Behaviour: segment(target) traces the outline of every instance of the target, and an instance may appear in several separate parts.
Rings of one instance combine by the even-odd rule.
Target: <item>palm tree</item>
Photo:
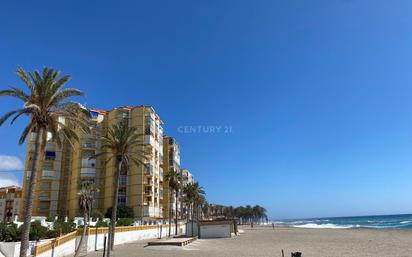
[[[199,184],[200,183],[196,182],[194,183],[190,183],[186,185],[183,189],[183,193],[185,194],[186,201],[189,203],[191,215],[190,214],[192,221],[192,237],[193,235],[194,227],[193,220],[195,212],[195,208],[197,209],[199,203],[203,201],[202,198],[204,198],[205,193],[203,189]],[[197,211],[196,211],[197,214],[199,212]]]
[[[91,210],[94,198],[94,194],[100,190],[93,184],[88,182],[84,182],[79,185],[79,190],[77,194],[79,195],[79,206],[83,214],[84,224],[82,234],[77,249],[76,249],[74,257],[76,257],[80,254],[80,250],[83,246],[83,242],[87,232],[89,223],[89,218],[90,220],[89,214]],[[87,239],[85,242],[86,253],[87,255]]]
[[[33,205],[33,201],[38,174],[41,170],[42,162],[48,137],[48,133],[50,133],[54,142],[60,147],[63,140],[79,140],[73,126],[78,126],[86,132],[89,128],[85,116],[90,116],[89,112],[78,104],[67,100],[71,97],[85,95],[79,90],[70,88],[65,90],[63,87],[70,79],[69,75],[60,76],[60,72],[56,70],[48,68],[44,68],[41,74],[37,71],[31,72],[27,72],[21,68],[18,68],[16,73],[24,83],[29,92],[27,93],[23,90],[13,86],[6,90],[0,90],[0,96],[10,96],[18,99],[23,102],[23,107],[6,113],[0,120],[0,126],[7,120],[12,117],[11,124],[23,115],[29,116],[29,122],[23,131],[19,140],[19,144],[23,144],[30,133],[34,138],[34,151],[30,158],[31,162],[29,180],[25,198],[24,213],[24,223],[22,229],[21,240],[20,257],[26,257],[29,244],[29,236]]]
[[[179,171],[172,169],[165,175],[165,180],[168,182],[169,188],[169,237],[171,234],[171,222],[173,213],[172,200],[172,191],[174,191],[175,195],[175,235],[177,235],[178,231],[178,213],[177,215],[178,209],[178,196],[180,188],[181,175]]]
[[[117,166],[113,182],[114,184],[114,191],[112,203],[112,212],[109,230],[109,239],[108,256],[110,256],[110,250],[113,250],[114,243],[115,229],[118,201],[120,172],[127,171],[130,163],[132,162],[138,165],[144,165],[148,155],[145,151],[140,149],[140,148],[144,146],[143,141],[140,139],[141,135],[137,133],[137,129],[134,127],[129,127],[127,122],[124,120],[119,123],[112,126],[108,131],[106,135],[101,136],[102,147],[103,151],[91,157],[92,158],[96,158],[103,155],[108,156],[106,163],[114,159]]]
[[[193,235],[193,208],[194,190],[193,183],[189,183],[184,186],[182,190],[184,195],[184,201],[186,204],[188,208],[187,209],[187,221],[191,220],[192,226],[192,237]]]

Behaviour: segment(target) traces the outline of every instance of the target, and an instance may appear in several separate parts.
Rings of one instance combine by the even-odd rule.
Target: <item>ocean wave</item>
[[[346,226],[342,225],[338,225],[329,223],[325,224],[320,224],[310,223],[306,223],[308,224],[298,225],[293,225],[293,227],[300,228],[322,228],[339,229],[345,229],[354,227],[355,226],[349,225]]]
[[[412,221],[408,220],[409,221],[401,221],[400,224],[407,224],[412,223]]]

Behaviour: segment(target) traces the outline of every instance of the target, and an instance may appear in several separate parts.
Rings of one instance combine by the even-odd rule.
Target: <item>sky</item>
[[[192,172],[205,189],[209,202],[230,205],[262,204],[272,219],[412,213],[412,28],[412,1],[350,0],[296,1],[188,0],[186,1],[6,1],[0,4],[0,88],[4,89],[11,85],[24,86],[14,73],[18,66],[30,71],[52,66],[73,78],[66,86],[82,89],[87,95],[76,100],[89,107],[108,109],[124,105],[152,105],[164,122],[165,134],[175,137],[181,146],[181,165]],[[0,185],[20,183],[26,147],[16,144],[27,118],[23,118],[12,126],[7,123],[0,127]],[[3,96],[0,100],[0,114],[20,107],[22,103]]]

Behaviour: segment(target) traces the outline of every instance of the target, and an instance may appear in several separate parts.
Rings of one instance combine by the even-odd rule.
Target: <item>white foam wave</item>
[[[354,227],[349,225],[347,226],[340,225],[330,224],[332,223],[322,224],[309,223],[307,224],[299,225],[295,225],[292,227],[303,228],[323,228],[338,229],[342,229],[350,228]]]
[[[412,222],[412,221],[408,220],[409,221],[401,221],[400,224],[407,224]]]

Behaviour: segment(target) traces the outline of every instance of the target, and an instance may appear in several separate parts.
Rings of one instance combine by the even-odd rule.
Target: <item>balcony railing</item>
[[[55,171],[47,170],[43,170],[42,177],[42,179],[58,179],[59,177],[59,173],[58,173]]]
[[[96,170],[95,168],[91,168],[83,167],[82,169],[81,167],[80,175],[83,177],[91,177],[96,175]]]
[[[155,143],[154,137],[150,135],[146,135],[145,134],[144,141],[145,144],[154,145]]]
[[[49,201],[50,199],[50,197],[48,196],[39,196],[39,200],[44,201]]]

